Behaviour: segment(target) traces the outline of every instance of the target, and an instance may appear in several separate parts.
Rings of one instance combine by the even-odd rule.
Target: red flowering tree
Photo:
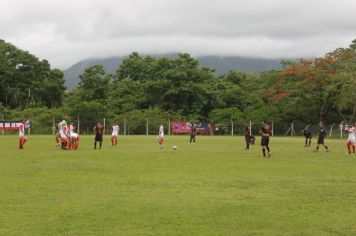
[[[335,52],[328,54],[324,57],[316,58],[312,60],[308,60],[302,59],[298,62],[288,66],[278,73],[275,82],[267,95],[271,100],[277,103],[283,102],[291,106],[297,106],[312,107],[315,113],[320,120],[325,120],[329,113],[334,107],[333,105],[339,94],[339,89],[336,85],[333,79],[337,71],[337,65],[336,61],[338,58]]]

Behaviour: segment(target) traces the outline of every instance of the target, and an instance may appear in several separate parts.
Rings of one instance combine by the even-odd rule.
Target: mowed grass
[[[109,136],[106,136],[102,150],[93,150],[93,136],[81,136],[80,151],[62,151],[55,147],[54,138],[50,136],[30,136],[24,150],[17,150],[17,136],[0,136],[0,235],[335,235],[356,235],[356,155],[348,159],[345,153],[345,140],[326,140],[332,152],[327,153],[322,149],[318,153],[314,153],[315,141],[310,148],[303,148],[304,141],[302,137],[292,138],[272,137],[270,141],[272,159],[262,161],[260,145],[252,146],[251,151],[244,151],[244,137],[215,137],[197,136],[197,144],[189,145],[187,136],[167,136],[164,151],[160,150],[155,136],[121,136],[117,148],[111,147]],[[173,144],[179,147],[175,152],[172,148]]]

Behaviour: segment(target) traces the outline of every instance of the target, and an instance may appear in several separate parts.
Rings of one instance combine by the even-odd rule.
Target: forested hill
[[[119,64],[121,64],[123,57],[111,57],[113,58],[97,59],[89,59],[83,60],[73,65],[69,68],[65,70],[63,70],[65,82],[65,85],[69,91],[75,88],[79,82],[80,81],[79,76],[81,74],[89,67],[99,64],[103,65],[105,69],[108,73],[110,73],[114,72]]]
[[[197,58],[201,65],[214,69],[217,75],[221,75],[226,73],[231,70],[235,70],[243,72],[257,72],[275,69],[281,69],[281,59],[265,59],[259,58],[237,57],[203,56],[205,57],[199,57]],[[63,71],[66,83],[65,84],[68,89],[71,90],[79,83],[79,75],[83,73],[85,69],[93,65],[102,64],[108,73],[113,73],[125,57],[110,57],[112,58],[96,59],[89,59],[83,60],[73,65],[69,68]],[[164,54],[160,55],[153,56],[157,58],[163,57],[172,58],[177,57],[178,54]]]

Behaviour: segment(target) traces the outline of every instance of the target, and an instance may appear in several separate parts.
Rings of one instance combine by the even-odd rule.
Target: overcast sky
[[[124,56],[134,51],[145,53],[188,52],[194,56],[205,55],[228,55],[273,58],[295,58],[320,56],[339,47],[347,47],[356,36],[356,0],[57,0],[0,0],[0,38],[43,59],[48,59],[52,66],[64,69],[81,60],[92,57]]]

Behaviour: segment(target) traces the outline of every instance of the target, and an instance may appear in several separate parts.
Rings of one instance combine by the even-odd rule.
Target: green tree
[[[45,105],[48,107],[55,105],[61,105],[64,92],[64,85],[63,74],[56,70],[51,69],[48,61],[44,60],[41,61],[33,55],[21,50],[10,44],[0,39],[0,101],[6,106],[10,108],[24,108],[32,104],[39,105],[37,106]],[[54,96],[48,96],[50,92]]]
[[[226,80],[235,84],[240,84],[246,79],[247,75],[244,73],[231,70],[232,71],[230,71],[224,76]]]
[[[152,57],[148,56],[144,58],[140,56],[137,52],[134,52],[119,65],[118,69],[116,72],[116,79],[120,80],[127,79],[131,79],[136,81],[141,80],[141,81],[154,78],[153,77],[154,72],[154,66],[156,62],[156,59]]]
[[[209,116],[211,121],[215,123],[216,127],[218,127],[220,131],[219,132],[223,134],[227,134],[231,131],[232,123],[233,121],[236,125],[237,124],[243,125],[242,124],[244,120],[243,114],[239,109],[232,107],[231,108],[227,108],[215,109],[211,111],[210,116]]]
[[[109,106],[115,111],[119,113],[123,113],[138,109],[143,109],[147,107],[145,106],[146,100],[146,96],[144,88],[141,83],[142,82],[128,78],[121,80],[115,80],[112,84],[110,91],[110,99]]]
[[[337,69],[335,74],[332,77],[332,86],[336,87],[341,92],[337,94],[337,98],[334,106],[337,107],[339,113],[343,120],[348,120],[348,122],[354,121],[356,117],[356,102],[355,98],[356,84],[356,47],[355,45],[356,41],[355,39],[348,49],[339,49],[333,52],[331,56],[333,56]]]
[[[80,94],[80,98],[85,101],[90,101],[95,100],[105,105],[108,97],[108,93],[110,86],[111,76],[105,72],[103,65],[96,65],[86,69],[80,76],[80,82],[78,86],[78,93]]]

